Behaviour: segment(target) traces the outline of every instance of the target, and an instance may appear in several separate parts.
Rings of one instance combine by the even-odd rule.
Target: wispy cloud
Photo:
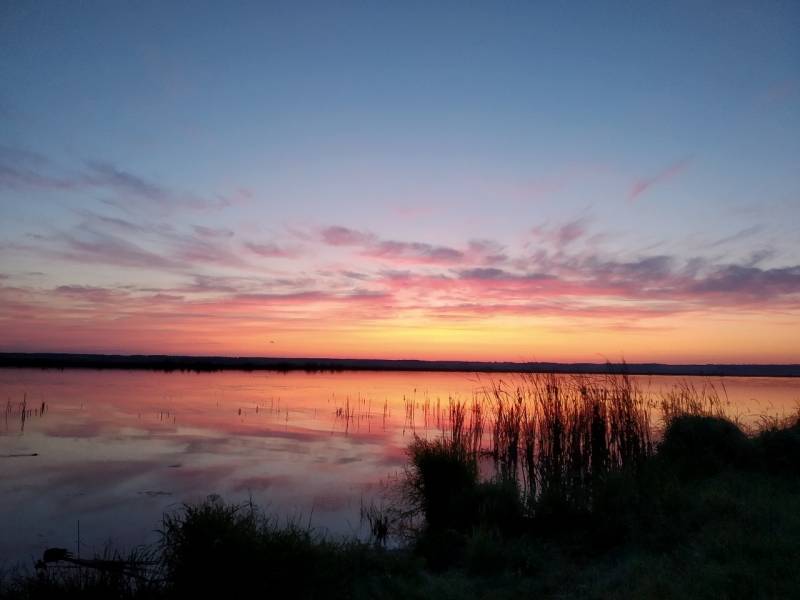
[[[41,246],[37,247],[44,253],[74,262],[94,264],[100,263],[128,267],[139,267],[155,269],[172,269],[182,267],[181,262],[144,248],[134,243],[120,237],[88,228],[82,228],[80,236],[68,234],[61,234],[53,236],[52,241],[60,243],[61,248],[53,250]]]
[[[110,163],[93,161],[89,161],[87,165],[88,171],[80,180],[88,186],[108,187],[115,190],[123,196],[130,196],[160,202],[169,201],[170,193],[163,187],[131,173],[122,170]]]
[[[418,242],[405,242],[389,240],[383,240],[364,248],[361,254],[368,257],[406,263],[432,263],[436,264],[447,263],[458,263],[464,260],[464,252],[450,247]]]
[[[628,194],[628,201],[634,202],[654,186],[668,181],[685,171],[691,165],[691,158],[684,158],[669,165],[654,175],[635,181],[631,187]]]
[[[273,242],[245,242],[244,247],[251,252],[261,257],[268,258],[294,258],[302,255],[302,250],[295,246],[289,247],[280,245]]]
[[[226,228],[215,228],[197,225],[191,227],[196,234],[201,237],[215,239],[229,239],[235,236],[235,232]]]
[[[757,224],[740,230],[732,234],[705,244],[707,248],[713,248],[726,245],[733,242],[737,242],[741,240],[752,236],[762,231],[763,227]]]
[[[341,226],[330,226],[322,229],[320,233],[321,239],[325,244],[332,246],[367,246],[372,244],[376,241],[376,237],[372,234]]]
[[[224,208],[247,196],[249,192],[240,189],[229,195],[200,195],[174,189],[124,169],[108,161],[92,160],[86,162],[77,172],[65,173],[46,157],[30,151],[8,147],[0,147],[0,187],[17,190],[35,189],[62,192],[69,191],[74,192],[96,190],[101,190],[112,195],[105,203],[135,213],[139,202],[159,206],[164,209],[185,208],[201,211]]]
[[[197,225],[179,229],[167,221],[152,221],[134,216],[123,218],[86,210],[77,210],[73,213],[81,219],[76,225],[69,227],[51,227],[42,234],[29,234],[28,238],[35,243],[15,244],[15,249],[52,259],[67,261],[183,272],[202,266],[226,267],[256,271],[268,268],[263,259],[278,258],[295,258],[301,255],[301,249],[295,245],[282,246],[274,242],[245,242],[237,239],[234,231],[228,228]]]
[[[590,220],[588,217],[581,217],[555,226],[544,224],[537,225],[530,230],[536,241],[541,244],[552,246],[558,249],[563,249],[573,243],[587,236],[589,230]]]
[[[470,240],[464,249],[453,248],[449,246],[417,241],[406,241],[383,239],[371,232],[351,229],[343,226],[329,226],[320,231],[319,238],[323,243],[330,246],[358,248],[358,255],[380,261],[407,264],[429,264],[433,265],[456,264],[472,261],[484,264],[492,264],[505,260],[502,246],[490,240]]]

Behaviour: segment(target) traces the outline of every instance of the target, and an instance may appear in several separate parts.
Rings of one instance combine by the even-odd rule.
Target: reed
[[[714,384],[706,381],[699,386],[687,380],[683,380],[676,383],[661,395],[660,408],[664,423],[666,427],[676,418],[686,416],[726,418],[726,406],[730,404],[728,400],[724,384],[720,384],[722,395]]]
[[[617,374],[601,380],[584,377],[561,377],[550,374],[523,374],[509,380],[492,380],[471,403],[451,401],[449,419],[440,439],[432,442],[415,439],[410,450],[412,468],[410,478],[418,506],[427,510],[432,499],[418,496],[434,492],[428,479],[442,482],[444,475],[426,473],[427,469],[445,470],[446,465],[457,465],[463,474],[477,474],[485,458],[490,459],[486,479],[517,490],[530,515],[536,513],[543,501],[556,502],[576,510],[591,509],[594,487],[607,473],[636,467],[653,453],[650,417],[644,396],[629,377]],[[492,432],[488,438],[484,436],[484,429]]]

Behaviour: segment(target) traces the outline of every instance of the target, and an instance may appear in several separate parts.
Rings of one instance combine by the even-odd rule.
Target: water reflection
[[[361,501],[379,490],[381,482],[404,467],[406,447],[414,434],[431,435],[440,429],[451,398],[470,399],[486,381],[463,373],[259,373],[173,374],[142,372],[0,370],[0,392],[7,400],[4,427],[0,429],[0,511],[8,516],[0,542],[0,561],[27,559],[49,545],[75,549],[76,522],[81,521],[81,549],[87,554],[101,549],[108,541],[127,546],[151,542],[163,510],[216,493],[230,500],[252,499],[285,515],[309,515],[317,526],[348,534],[358,530]],[[793,411],[800,397],[800,381],[788,379],[728,379],[714,382],[726,396],[731,414],[751,423],[763,414],[778,415]],[[638,384],[655,396],[676,381],[673,377],[636,377]]]

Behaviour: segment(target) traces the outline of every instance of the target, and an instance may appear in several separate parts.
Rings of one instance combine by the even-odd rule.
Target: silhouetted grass
[[[475,573],[536,572],[542,546],[553,544],[572,553],[572,560],[587,560],[587,553],[648,552],[672,551],[708,528],[737,527],[731,516],[747,513],[747,502],[766,504],[764,509],[785,518],[785,507],[797,502],[797,488],[769,474],[793,474],[800,468],[800,419],[767,427],[753,438],[745,434],[737,423],[725,417],[724,403],[712,385],[696,388],[684,383],[666,393],[659,404],[664,431],[657,443],[651,418],[651,406],[627,376],[610,376],[602,380],[535,375],[525,375],[509,382],[494,382],[487,388],[480,426],[492,432],[487,441],[464,428],[461,419],[437,441],[415,440],[410,449],[410,468],[407,475],[413,505],[423,516],[416,540],[417,551],[434,570],[460,567]],[[782,544],[800,549],[800,528],[782,538]],[[451,408],[451,414],[461,415],[476,411],[463,404]],[[762,494],[779,490],[777,503],[763,502]],[[754,541],[773,533],[765,530],[752,533]],[[752,489],[732,491],[752,481]]]
[[[97,600],[112,598],[131,600],[162,598],[164,588],[160,556],[157,549],[149,548],[138,548],[123,556],[117,551],[107,549],[94,559],[105,568],[90,568],[70,563],[57,568],[37,568],[34,575],[27,571],[18,571],[0,574],[0,597],[27,599],[74,598]]]
[[[477,498],[484,496],[502,500],[511,513],[529,517],[554,511],[576,513],[590,511],[596,486],[610,473],[637,468],[653,453],[649,412],[643,395],[628,376],[610,376],[600,381],[583,377],[562,378],[554,375],[526,374],[512,380],[491,382],[482,398],[473,399],[471,404],[451,400],[449,419],[442,437],[433,441],[416,438],[410,448],[409,490],[413,504],[424,514],[427,527],[432,530],[461,530],[474,524],[476,512],[488,513]],[[488,458],[492,467],[480,482],[478,475]],[[519,496],[517,506],[511,507],[507,497],[513,494]],[[488,440],[484,440],[484,428],[492,432]]]

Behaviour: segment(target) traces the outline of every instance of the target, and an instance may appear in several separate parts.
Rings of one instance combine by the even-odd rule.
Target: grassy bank
[[[451,402],[441,436],[433,440],[417,439],[409,446],[407,471],[395,503],[386,508],[367,507],[363,512],[373,534],[373,540],[330,539],[297,522],[280,522],[251,505],[230,505],[215,497],[164,517],[160,544],[146,555],[108,563],[101,569],[78,565],[71,569],[50,566],[35,572],[4,575],[0,596],[7,598],[178,598],[207,596],[297,598],[515,598],[522,595],[551,598],[800,598],[800,571],[795,564],[800,553],[800,419],[770,420],[757,431],[745,431],[726,417],[715,391],[678,387],[663,397],[659,406],[650,406],[628,378],[616,375],[603,381],[535,375],[490,384],[485,395],[463,403]]]

